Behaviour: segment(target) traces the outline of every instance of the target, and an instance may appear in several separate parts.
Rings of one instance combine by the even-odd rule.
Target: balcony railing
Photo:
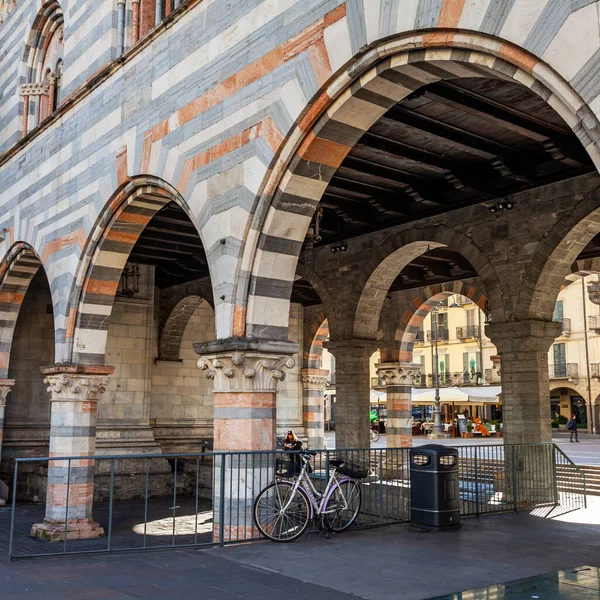
[[[499,383],[501,380],[500,376],[497,370],[493,369],[485,369],[485,381],[487,384],[494,383]]]
[[[481,373],[477,372],[473,374],[460,372],[444,372],[439,374],[439,383],[440,387],[460,386],[468,386],[479,385],[481,378]],[[435,388],[435,377],[431,374],[421,374],[415,381],[414,387],[427,388]]]
[[[424,343],[425,333],[423,330],[419,330],[416,335],[414,342],[415,343]]]
[[[550,379],[573,379],[579,377],[578,368],[578,363],[568,363],[566,364],[553,364],[549,366],[549,375]]]
[[[596,377],[596,378],[600,377],[600,363],[591,363],[590,366],[590,376],[592,377]]]
[[[457,339],[461,340],[470,339],[468,338],[479,339],[479,325],[470,325],[464,326],[456,327],[456,335]]]
[[[438,342],[447,341],[449,340],[449,329],[442,327],[437,327],[437,338]],[[427,342],[434,342],[436,338],[436,330],[427,330]]]
[[[600,330],[600,315],[591,315],[593,316],[588,316],[588,328],[596,331]]]
[[[571,331],[571,319],[569,318],[563,318],[562,321],[562,331],[563,335],[567,336],[570,335]]]

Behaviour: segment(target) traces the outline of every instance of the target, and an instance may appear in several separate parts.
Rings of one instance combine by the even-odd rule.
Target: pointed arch
[[[251,265],[250,274],[244,273],[236,296],[238,305],[235,311],[245,314],[245,321],[236,320],[240,330],[234,330],[234,335],[262,335],[265,330],[264,315],[285,314],[284,291],[291,292],[296,263],[310,221],[331,178],[355,143],[390,108],[420,87],[436,81],[464,77],[494,77],[516,81],[543,98],[570,126],[590,155],[596,166],[600,166],[600,153],[594,142],[594,133],[600,126],[596,117],[583,100],[563,78],[538,58],[514,44],[479,33],[454,30],[439,30],[434,32],[408,33],[384,42],[360,55],[330,83],[298,119],[295,130],[289,135],[263,185],[257,208],[256,230],[249,239],[256,241],[244,248],[243,264]],[[288,334],[284,327],[280,327],[271,334],[282,339]],[[268,280],[278,284],[269,286],[260,284]],[[269,290],[276,290],[272,298],[267,295]]]
[[[148,176],[139,176],[133,178],[120,189],[108,203],[89,238],[81,261],[69,302],[69,313],[66,337],[69,347],[68,352],[71,362],[92,365],[103,365],[109,322],[115,297],[123,269],[133,248],[144,229],[160,209],[170,202],[178,203],[194,224],[189,207],[183,197],[172,186],[156,177]]]
[[[11,351],[15,328],[22,304],[30,284],[34,277],[42,266],[42,262],[34,249],[28,244],[24,242],[17,242],[9,250],[0,265],[0,309],[3,315],[2,320],[0,355],[0,378],[7,378],[9,368]]]

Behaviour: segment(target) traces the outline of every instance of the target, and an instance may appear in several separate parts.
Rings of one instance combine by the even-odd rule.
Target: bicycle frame
[[[339,506],[331,510],[326,510],[330,498],[336,487],[347,481],[356,481],[348,477],[337,479],[337,472],[335,468],[332,471],[325,489],[322,493],[317,490],[308,475],[307,470],[308,459],[302,457],[303,465],[300,473],[293,483],[292,493],[287,503],[282,509],[285,512],[291,503],[296,491],[299,490],[307,496],[311,507],[311,518],[314,518],[315,514],[319,516],[336,512],[340,510]],[[344,495],[342,488],[340,486],[340,493],[344,503],[343,509],[348,508],[348,502]]]

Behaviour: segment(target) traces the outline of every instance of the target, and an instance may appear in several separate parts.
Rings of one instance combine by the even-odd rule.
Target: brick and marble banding
[[[422,372],[422,365],[418,363],[400,363],[390,362],[376,364],[377,376],[384,382],[386,389],[387,414],[386,430],[387,431],[387,448],[412,447],[412,388],[417,377]]]
[[[105,391],[109,375],[115,370],[111,367],[96,367],[67,366],[63,365],[42,369],[51,395],[51,414],[50,457],[55,460],[49,460],[45,521],[32,527],[32,536],[51,541],[64,539],[65,535],[70,539],[101,537],[105,534],[103,528],[94,521],[92,515],[95,467],[94,461],[84,458],[95,455],[96,439],[97,406],[100,394]],[[70,460],[60,460],[60,457],[84,457]]]
[[[30,283],[41,266],[40,260],[31,248],[23,244],[17,244],[10,251],[0,267],[0,378],[7,378],[10,360],[10,353],[16,324],[24,298]]]

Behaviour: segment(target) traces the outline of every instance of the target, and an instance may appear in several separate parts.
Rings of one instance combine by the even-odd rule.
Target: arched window
[[[23,136],[56,110],[60,103],[64,47],[64,20],[61,7],[56,0],[50,0],[45,3],[34,21],[27,45],[23,62],[24,70],[22,75],[20,93],[23,99]]]

